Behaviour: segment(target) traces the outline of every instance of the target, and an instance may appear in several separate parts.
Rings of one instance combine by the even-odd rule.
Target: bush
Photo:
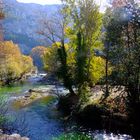
[[[77,95],[73,95],[69,94],[66,96],[62,96],[59,98],[58,107],[59,110],[62,111],[63,115],[67,115],[66,116],[71,114],[72,111],[74,111],[74,109],[78,103],[79,99]]]
[[[81,110],[77,113],[77,121],[80,123],[82,123],[82,125],[94,128],[96,128],[100,129],[102,125],[102,116],[105,112],[105,109],[100,106],[94,105],[89,105],[87,106]]]

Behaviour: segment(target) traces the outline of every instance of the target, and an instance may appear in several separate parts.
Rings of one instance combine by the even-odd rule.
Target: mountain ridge
[[[42,37],[38,34],[37,33],[41,27],[41,23],[40,23],[43,17],[47,17],[45,16],[51,17],[53,13],[55,13],[57,9],[60,5],[55,4],[51,5],[43,5],[31,3],[22,3],[18,2],[15,0],[5,0],[5,5],[6,5],[4,10],[5,10],[6,17],[4,21],[3,20],[4,36],[4,40],[12,40],[14,43],[19,44],[22,53],[26,54],[30,54],[30,52],[34,47],[42,45],[48,46],[51,44],[46,39]]]

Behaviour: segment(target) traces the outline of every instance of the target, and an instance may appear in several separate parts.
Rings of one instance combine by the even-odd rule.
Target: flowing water
[[[36,83],[36,79],[31,79],[27,82],[22,84],[17,84],[10,87],[4,87],[0,88],[0,94],[7,95],[8,95],[8,100],[10,101],[9,106],[9,110],[8,115],[10,116],[14,116],[15,120],[14,124],[15,130],[13,130],[13,133],[18,133],[24,136],[28,136],[31,140],[51,140],[55,137],[57,137],[62,134],[64,134],[70,132],[75,132],[77,127],[79,127],[74,124],[76,123],[68,122],[64,121],[61,114],[57,111],[56,107],[57,99],[53,97],[49,96],[39,100],[23,108],[15,108],[15,106],[12,106],[12,101],[16,98],[22,95],[26,94],[26,92],[30,89],[36,88],[49,90],[50,89],[55,88],[55,86],[39,84]],[[104,131],[93,131],[87,132],[87,130],[83,130],[87,133],[91,135],[98,140],[132,140],[131,136],[130,136],[123,134],[116,134],[118,135],[111,133],[108,134]],[[64,89],[59,87],[61,91]]]

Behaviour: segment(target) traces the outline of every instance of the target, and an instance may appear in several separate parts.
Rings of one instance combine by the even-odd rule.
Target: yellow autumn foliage
[[[97,84],[101,78],[102,79],[105,75],[105,60],[102,58],[98,56],[98,57],[93,54],[91,57],[89,73],[90,77],[91,84],[94,85],[92,84]],[[47,72],[54,73],[57,71],[60,65],[59,61],[58,60],[58,56],[57,51],[60,46],[60,43],[57,42],[57,44],[53,44],[52,47],[47,48],[46,54],[43,57],[44,67]],[[75,54],[76,56],[75,51],[75,49],[71,47],[67,44],[65,44],[65,48],[67,53],[67,62],[69,69],[70,67],[69,72],[73,73],[70,75],[74,76],[75,74],[75,68],[76,62],[75,57],[76,59]]]
[[[46,47],[42,46],[38,46],[34,48],[33,48],[31,52],[31,56],[33,60],[35,66],[38,67],[39,70],[42,70],[43,66],[43,60],[42,59],[45,54],[46,53],[48,49]]]
[[[0,42],[0,80],[3,84],[4,83],[8,84],[17,79],[21,77],[25,74],[31,71],[33,67],[33,65],[31,57],[22,55],[22,53],[21,53],[19,48],[18,45],[15,44],[11,41],[6,41],[4,42]]]
[[[99,82],[99,80],[105,76],[105,60],[103,58],[95,56],[94,55],[91,59],[90,68],[90,78],[93,84],[94,83],[95,84]]]

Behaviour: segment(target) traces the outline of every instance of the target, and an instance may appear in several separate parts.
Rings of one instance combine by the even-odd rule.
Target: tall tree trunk
[[[109,89],[108,76],[108,58],[106,58],[106,62],[105,71],[105,80],[106,86],[105,93],[105,97],[106,99],[109,95]]]

